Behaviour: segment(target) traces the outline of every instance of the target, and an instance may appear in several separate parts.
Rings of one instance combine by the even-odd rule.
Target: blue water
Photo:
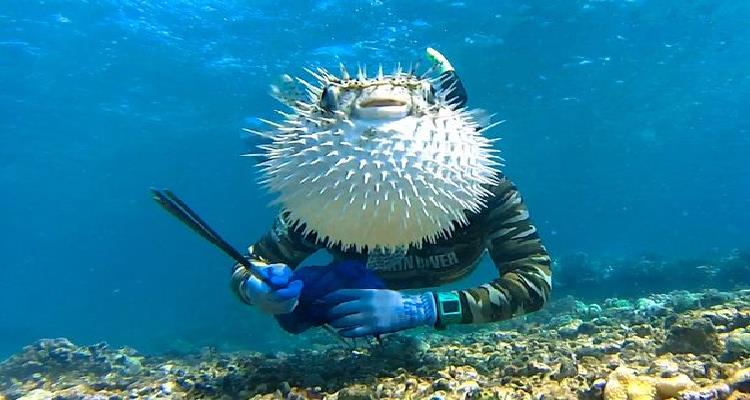
[[[256,185],[252,160],[240,156],[252,142],[240,132],[279,106],[266,94],[269,83],[282,72],[302,73],[302,66],[410,62],[421,58],[426,45],[442,50],[457,68],[470,95],[470,106],[489,109],[508,122],[494,131],[507,162],[506,173],[519,185],[549,250],[556,256],[581,251],[596,255],[629,255],[647,252],[670,256],[715,255],[750,245],[750,118],[750,2],[711,0],[566,0],[553,2],[332,0],[304,1],[6,1],[0,2],[0,225],[3,234],[0,243],[0,355],[7,355],[39,337],[65,336],[83,344],[104,340],[150,352],[207,345],[229,348],[271,348],[295,343],[293,338],[272,327],[273,321],[234,300],[228,288],[229,260],[155,207],[147,192],[149,186],[172,187],[237,247],[244,247],[268,229],[275,211],[265,206],[269,199]],[[474,282],[492,278],[492,267],[485,264]]]

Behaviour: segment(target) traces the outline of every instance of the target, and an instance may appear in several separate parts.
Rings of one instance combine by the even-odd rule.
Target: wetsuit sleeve
[[[300,234],[292,229],[283,214],[279,214],[273,225],[272,229],[265,234],[255,243],[248,247],[248,258],[254,263],[262,265],[277,263],[287,264],[293,269],[319,248],[315,243],[306,239]],[[242,264],[235,264],[232,271],[230,286],[234,294],[243,302],[250,304],[249,300],[244,295],[243,285],[250,275],[249,271]]]
[[[492,189],[494,196],[481,216],[487,246],[490,255],[499,272],[499,278],[475,288],[458,291],[462,307],[462,323],[477,323],[504,320],[540,309],[549,298],[551,289],[551,260],[529,216],[528,210],[514,184],[503,176],[500,183]]]

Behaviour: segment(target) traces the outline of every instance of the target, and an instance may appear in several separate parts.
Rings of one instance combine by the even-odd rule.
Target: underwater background
[[[505,171],[520,188],[548,249],[556,260],[555,296],[565,293],[591,297],[701,287],[730,288],[749,285],[748,268],[699,277],[684,274],[706,266],[701,260],[743,259],[750,244],[750,118],[750,2],[709,0],[559,1],[218,1],[0,1],[0,266],[0,358],[42,337],[67,337],[82,344],[106,341],[147,352],[188,351],[205,346],[227,349],[270,349],[294,346],[297,339],[274,327],[273,320],[238,302],[228,288],[230,260],[165,214],[149,197],[148,187],[171,187],[233,244],[242,249],[266,231],[276,213],[257,184],[253,160],[239,156],[260,142],[242,135],[241,127],[255,128],[279,106],[267,93],[268,87],[282,72],[303,76],[305,66],[337,67],[339,62],[393,65],[421,60],[426,46],[436,47],[452,61],[469,93],[469,106],[488,109],[506,122],[490,132],[506,159]],[[610,264],[606,260],[617,260],[622,265],[661,265],[652,275],[603,272]],[[462,286],[492,279],[496,273],[488,260]]]

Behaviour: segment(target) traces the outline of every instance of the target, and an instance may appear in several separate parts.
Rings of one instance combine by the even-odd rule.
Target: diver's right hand
[[[292,312],[299,302],[299,297],[303,286],[303,282],[299,280],[290,281],[293,274],[291,268],[284,264],[271,264],[262,268],[261,272],[266,280],[270,282],[275,287],[273,288],[263,281],[253,276],[246,279],[242,289],[246,298],[254,305],[258,307],[265,312],[271,314],[283,314]]]

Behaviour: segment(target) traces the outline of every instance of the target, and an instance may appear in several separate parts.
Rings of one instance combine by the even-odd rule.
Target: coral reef
[[[590,300],[614,296],[625,297],[645,296],[650,293],[662,292],[681,289],[694,291],[711,289],[730,290],[749,287],[747,277],[750,276],[750,249],[744,250],[735,249],[723,256],[713,255],[709,257],[677,260],[673,259],[665,259],[652,254],[645,254],[638,257],[620,258],[595,258],[581,252],[565,255],[555,262],[554,291],[559,294],[586,295]],[[675,307],[688,309],[707,306],[707,304],[696,304],[687,292],[683,292],[686,296],[674,296]],[[621,282],[629,282],[625,286]]]
[[[612,298],[600,304],[587,304],[568,297],[552,303],[547,310],[501,324],[394,335],[348,345],[320,339],[324,331],[303,335],[301,348],[289,353],[222,353],[208,349],[192,356],[141,355],[129,348],[112,348],[104,344],[77,346],[65,339],[42,339],[0,364],[0,399],[112,400],[140,398],[211,399],[328,399],[351,400],[385,398],[434,399],[466,399],[701,400],[750,398],[750,291],[719,292],[711,290],[697,293],[679,292],[651,296],[632,301]]]

